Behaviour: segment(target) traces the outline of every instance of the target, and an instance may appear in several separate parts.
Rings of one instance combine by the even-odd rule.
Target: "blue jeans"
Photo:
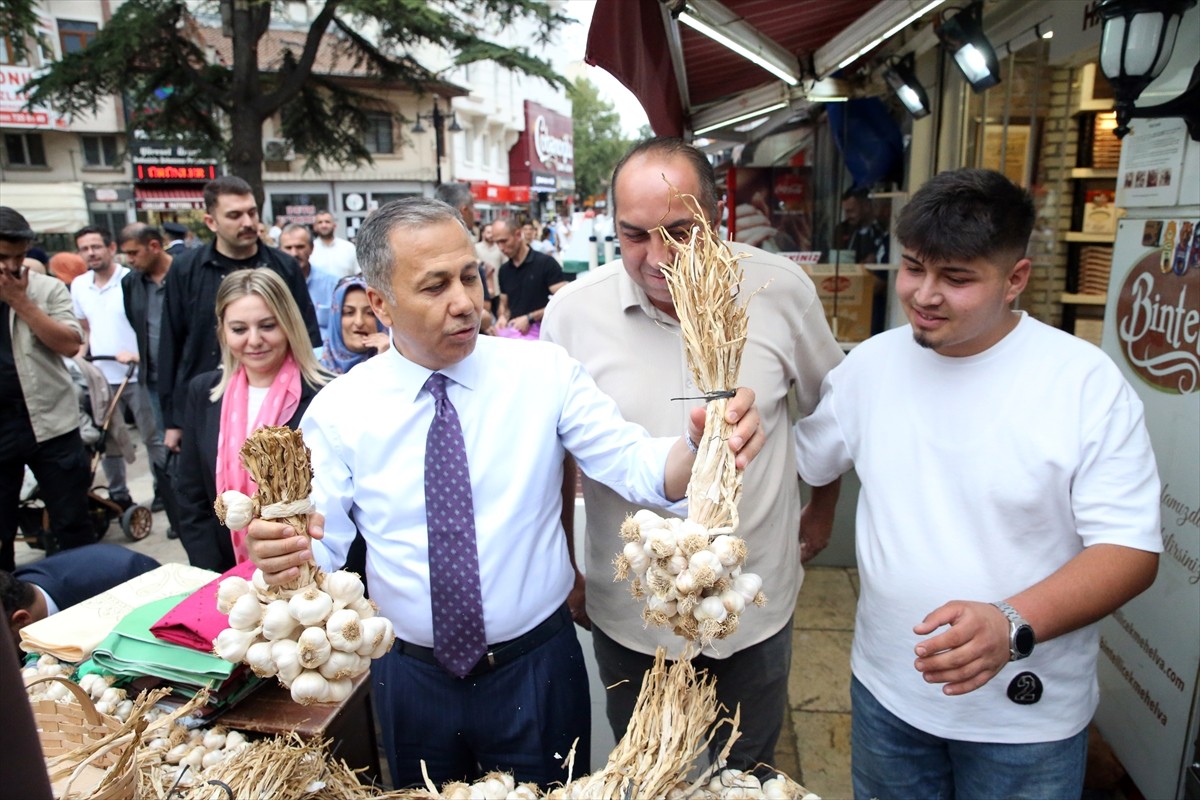
[[[986,800],[993,797],[1008,800],[1078,800],[1082,792],[1087,750],[1087,728],[1066,740],[1023,744],[975,742],[946,739],[916,729],[886,710],[856,678],[852,676],[852,774],[855,798],[886,800]]]

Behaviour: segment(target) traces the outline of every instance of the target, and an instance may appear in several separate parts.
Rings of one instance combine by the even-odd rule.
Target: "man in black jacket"
[[[166,426],[165,445],[178,453],[187,384],[192,376],[217,368],[221,362],[216,328],[215,303],[218,286],[225,276],[238,269],[266,267],[283,277],[297,303],[314,347],[322,344],[316,316],[303,276],[295,259],[282,251],[260,244],[258,236],[258,208],[250,185],[236,176],[225,176],[209,182],[204,188],[205,224],[215,235],[214,241],[200,248],[188,250],[174,260],[166,292],[158,368],[158,385]]]
[[[138,348],[138,354],[119,354],[117,359],[127,362],[130,355],[140,364],[140,377],[150,399],[160,440],[165,432],[159,389],[158,350],[160,345],[167,275],[173,260],[163,247],[163,235],[158,228],[141,223],[132,223],[121,231],[118,241],[119,248],[132,270],[122,278],[122,291],[126,316],[135,332]],[[159,464],[157,459],[152,463],[155,488],[153,511],[166,510],[169,522],[168,538],[174,538],[178,528],[177,508],[166,464],[165,450]]]

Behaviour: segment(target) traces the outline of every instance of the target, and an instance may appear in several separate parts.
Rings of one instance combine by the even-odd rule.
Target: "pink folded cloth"
[[[238,576],[249,580],[256,568],[252,561],[244,561],[203,586],[184,599],[154,624],[150,630],[157,639],[176,644],[207,653],[212,652],[214,640],[221,631],[228,627],[228,617],[217,610],[217,593],[220,582],[227,577]]]

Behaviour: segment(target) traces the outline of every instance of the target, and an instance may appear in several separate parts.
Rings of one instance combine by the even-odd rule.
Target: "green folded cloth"
[[[159,678],[169,683],[198,688],[215,688],[225,682],[237,666],[216,656],[159,640],[150,631],[150,627],[188,595],[182,594],[148,603],[130,611],[95,649],[91,659],[100,670],[124,678],[132,678],[145,675]]]

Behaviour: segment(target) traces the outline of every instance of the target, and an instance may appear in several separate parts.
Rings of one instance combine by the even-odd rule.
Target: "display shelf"
[[[1093,233],[1087,233],[1076,231],[1068,231],[1063,236],[1063,241],[1070,243],[1080,243],[1111,244],[1115,242],[1115,233],[1105,233],[1101,234]]]
[[[1060,300],[1063,304],[1097,306],[1104,306],[1107,302],[1107,297],[1103,295],[1063,292],[1060,296]]]

